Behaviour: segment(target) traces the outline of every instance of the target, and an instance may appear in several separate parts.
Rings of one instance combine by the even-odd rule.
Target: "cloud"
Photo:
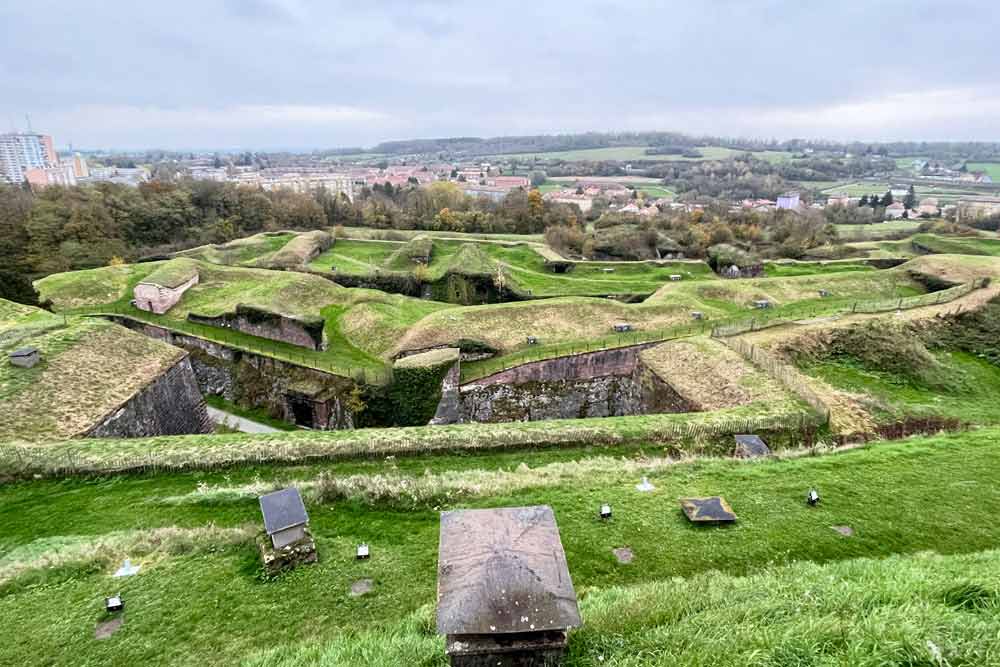
[[[231,0],[219,4],[187,0],[151,4],[114,0],[90,4],[61,0],[0,4],[0,69],[4,82],[0,119],[31,113],[37,123],[49,122],[58,142],[90,146],[318,146],[372,144],[385,139],[470,134],[629,129],[657,129],[744,135],[940,139],[950,137],[997,139],[995,73],[1000,66],[993,28],[1000,23],[1000,5],[962,0],[944,4],[934,0],[842,0],[835,5],[797,0],[716,0],[706,3],[654,0],[609,3],[604,0],[510,1],[502,5],[436,0]]]

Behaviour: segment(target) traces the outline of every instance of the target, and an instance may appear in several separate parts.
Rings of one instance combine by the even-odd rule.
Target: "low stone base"
[[[274,548],[269,537],[264,533],[260,533],[257,538],[257,542],[261,556],[264,569],[268,575],[274,575],[292,569],[297,566],[316,562],[317,558],[315,543],[310,532],[306,529],[304,538],[299,540],[280,549]]]
[[[567,642],[566,631],[553,631],[517,634],[473,635],[447,635],[446,640],[446,650],[452,667],[556,667],[562,664]]]

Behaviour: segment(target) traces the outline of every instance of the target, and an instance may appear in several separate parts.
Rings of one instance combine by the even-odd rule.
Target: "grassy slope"
[[[478,259],[472,262],[460,258],[464,240],[435,239],[432,259],[427,268],[426,280],[437,280],[450,271],[468,272],[478,269],[483,273],[493,273],[497,264],[505,265],[515,287],[536,297],[567,296],[601,296],[609,294],[650,294],[676,273],[688,279],[715,278],[707,265],[691,262],[664,263],[628,262],[577,262],[572,271],[564,274],[556,274],[546,268],[544,261],[533,245],[483,242],[476,245]],[[393,271],[412,272],[416,265],[395,254],[404,246],[399,242],[347,240],[337,242],[335,246],[310,263],[310,269],[328,271],[335,267],[337,272],[349,275],[370,275],[378,271]],[[605,272],[604,268],[613,268],[614,272]]]
[[[371,290],[347,289],[321,277],[297,272],[233,267],[199,262],[200,283],[186,292],[181,301],[162,317],[130,308],[131,288],[164,263],[154,262],[124,267],[112,267],[50,276],[36,283],[44,298],[52,298],[58,311],[111,306],[136,318],[202,337],[262,351],[325,369],[382,371],[384,363],[379,357],[387,351],[412,323],[426,315],[448,306]],[[212,316],[234,311],[237,304],[252,305],[269,311],[295,316],[324,317],[329,348],[323,352],[314,352],[225,329],[186,322],[187,313]]]
[[[803,370],[808,374],[821,379],[834,387],[861,397],[875,417],[887,422],[897,422],[902,416],[927,417],[948,417],[971,423],[986,424],[1000,423],[1000,414],[996,409],[996,397],[1000,392],[1000,369],[986,361],[968,353],[956,352],[939,352],[934,356],[944,365],[943,373],[954,385],[949,389],[925,386],[911,379],[869,367],[852,358],[834,358],[805,366]]]
[[[263,233],[217,245],[208,245],[177,253],[177,256],[187,257],[216,264],[239,266],[253,266],[260,262],[265,261],[297,235],[291,232],[283,233]]]
[[[182,357],[183,351],[106,321],[71,317],[64,326],[61,319],[49,316],[47,322],[58,326],[31,330],[30,334],[0,344],[0,356],[4,357],[14,349],[27,346],[38,347],[42,360],[32,369],[17,368],[5,362],[0,365],[0,442],[15,440],[33,441],[45,438],[58,439],[79,435],[90,429]]]
[[[825,456],[750,464],[710,461],[653,468],[648,474],[657,491],[646,495],[633,490],[640,472],[631,462],[602,462],[596,470],[571,463],[604,451],[514,452],[483,457],[440,457],[288,468],[8,484],[0,489],[0,565],[27,549],[36,556],[75,536],[176,525],[192,528],[213,522],[221,528],[260,522],[255,497],[206,494],[204,503],[167,501],[200,488],[308,479],[322,471],[343,475],[398,475],[454,472],[459,476],[506,468],[513,475],[530,474],[517,464],[548,465],[553,475],[519,490],[480,488],[474,495],[413,501],[398,482],[382,490],[384,499],[372,505],[358,496],[328,504],[310,500],[311,522],[321,561],[271,583],[258,581],[253,547],[221,547],[214,552],[144,558],[141,575],[113,583],[127,598],[126,625],[110,640],[95,643],[91,633],[111,581],[105,576],[120,553],[95,554],[95,559],[27,574],[0,589],[0,613],[12,639],[0,645],[0,663],[29,663],[44,654],[54,666],[106,661],[113,656],[121,664],[203,664],[205,656],[229,665],[251,652],[298,641],[326,642],[352,632],[394,626],[415,610],[433,603],[439,509],[547,503],[555,508],[574,584],[585,597],[593,588],[647,583],[679,576],[696,579],[661,584],[661,605],[690,598],[690,611],[732,603],[731,618],[752,622],[738,612],[757,592],[765,602],[757,617],[770,628],[824,609],[850,617],[850,624],[801,623],[797,635],[821,645],[828,632],[882,632],[877,611],[911,595],[921,569],[838,565],[833,579],[806,564],[786,573],[768,568],[804,559],[820,563],[933,549],[944,554],[970,553],[994,547],[1000,536],[1000,527],[981,519],[1000,511],[1000,497],[993,485],[1000,462],[994,430],[892,443]],[[584,607],[587,620],[608,631],[580,635],[573,648],[576,664],[591,664],[599,653],[623,661],[638,656],[648,660],[681,640],[694,664],[748,664],[718,661],[703,633],[680,629],[674,639],[642,629],[675,625],[684,618],[664,611],[654,592],[637,589]],[[679,515],[678,496],[723,493],[741,519],[725,529],[694,529]],[[351,583],[362,577],[374,579],[375,593],[358,599],[346,594]],[[957,568],[931,567],[933,588],[943,594]],[[970,567],[964,577],[996,590],[994,575]],[[613,502],[616,516],[610,524],[597,521],[594,509],[603,501]],[[637,557],[631,565],[617,565],[610,549],[628,545]],[[353,561],[353,545],[364,540],[373,546],[371,561]],[[602,606],[620,595],[637,602],[628,614]],[[892,642],[862,645],[890,664]],[[824,496],[819,508],[807,508],[802,497],[813,486]],[[825,650],[862,650],[856,641],[839,641]],[[639,631],[621,644],[609,625],[617,617],[618,632]],[[731,581],[712,571],[733,575],[758,574],[752,582]],[[851,525],[857,535],[846,539],[830,528]],[[751,635],[765,646],[778,634],[755,632]],[[743,642],[730,641],[715,650],[738,651]],[[865,594],[880,603],[871,607],[856,603]],[[858,614],[876,614],[869,622],[857,622]]]
[[[1000,663],[1000,644],[994,631],[1000,621],[1000,605],[993,581],[1000,575],[1000,552],[990,551],[977,554],[947,557],[925,554],[881,560],[859,559],[824,565],[804,563],[768,569],[750,577],[734,577],[713,573],[647,584],[588,589],[580,604],[584,627],[572,632],[565,667],[583,667],[597,664],[636,667],[670,666],[675,667],[745,667],[749,665],[796,665],[874,667],[889,665],[995,665]],[[442,640],[434,635],[433,609],[428,604],[395,626],[260,652],[245,662],[246,667],[345,667],[362,663],[374,667],[417,665],[443,667],[448,664]]]

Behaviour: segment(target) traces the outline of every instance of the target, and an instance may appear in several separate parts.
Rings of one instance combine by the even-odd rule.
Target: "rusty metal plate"
[[[547,506],[449,511],[441,514],[438,581],[437,630],[443,634],[484,634],[538,632],[579,626],[581,622],[575,593],[552,509]]]
[[[735,521],[737,517],[724,499],[718,496],[703,498],[685,498],[680,500],[681,505],[684,512],[689,520],[696,523],[725,523]]]
[[[295,488],[287,488],[258,497],[263,517],[267,534],[272,535],[277,532],[298,525],[308,523],[308,517],[299,491]]]
[[[746,458],[756,458],[769,456],[772,452],[759,436],[755,435],[735,435],[736,447],[735,453],[737,457]]]

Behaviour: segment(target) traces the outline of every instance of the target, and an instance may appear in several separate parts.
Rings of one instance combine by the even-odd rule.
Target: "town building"
[[[800,206],[800,192],[788,192],[779,196],[777,200],[776,209],[793,210],[797,210]]]
[[[59,164],[51,136],[28,132],[30,133],[12,133],[0,134],[0,179],[9,183],[24,183],[27,170],[58,166]]]

